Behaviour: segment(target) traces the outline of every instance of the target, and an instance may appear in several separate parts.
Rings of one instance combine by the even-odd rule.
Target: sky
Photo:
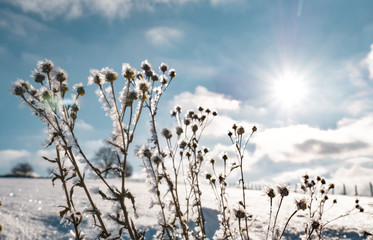
[[[108,67],[120,72],[122,63],[128,63],[138,69],[146,58],[155,68],[163,62],[176,69],[177,76],[162,100],[158,120],[159,126],[174,126],[168,112],[176,105],[180,105],[186,110],[202,106],[217,110],[219,114],[210,127],[206,129],[204,142],[211,150],[212,155],[225,151],[234,157],[227,132],[235,122],[249,130],[254,124],[258,127],[245,158],[245,178],[250,182],[292,183],[305,173],[324,176],[341,183],[357,184],[364,192],[373,180],[373,30],[372,1],[314,1],[291,0],[285,1],[233,0],[92,0],[55,0],[51,1],[35,0],[0,0],[0,78],[3,86],[0,96],[0,109],[2,113],[0,120],[0,174],[8,173],[18,162],[30,162],[38,175],[46,176],[50,164],[40,159],[42,155],[53,156],[53,148],[44,149],[45,127],[19,100],[10,93],[11,83],[19,78],[32,82],[30,75],[39,60],[49,59],[68,72],[70,85],[81,82],[86,85],[90,69]],[[82,100],[76,134],[89,157],[94,154],[111,132],[111,124],[98,103],[94,86],[88,86]],[[140,161],[133,156],[130,161],[136,173],[140,174]],[[145,126],[138,134],[145,144],[148,131]]]

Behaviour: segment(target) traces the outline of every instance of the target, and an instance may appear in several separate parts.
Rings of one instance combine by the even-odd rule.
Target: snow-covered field
[[[65,204],[64,195],[59,182],[53,187],[50,179],[24,179],[0,178],[0,199],[2,203],[0,207],[0,224],[3,229],[0,235],[0,240],[11,239],[69,239],[72,226],[61,226],[57,206]],[[365,209],[364,213],[350,216],[338,220],[330,224],[325,231],[326,239],[366,239],[362,235],[363,231],[373,232],[373,197],[359,197],[361,206]],[[147,186],[143,181],[129,180],[128,186],[136,198],[139,217],[136,221],[138,225],[147,230],[147,239],[151,239],[156,227],[157,221],[154,217],[157,211],[156,207],[149,209],[150,197]],[[250,229],[251,237],[255,239],[263,239],[267,225],[269,210],[269,201],[262,191],[248,190],[246,194],[249,212],[255,217]],[[208,235],[210,239],[218,227],[217,212],[214,208],[214,195],[207,184],[203,189],[203,198],[207,220]],[[355,197],[334,195],[331,199],[337,198],[338,202],[331,210],[325,213],[325,219],[331,219],[344,213],[354,206]],[[300,239],[303,231],[303,222],[307,220],[304,213],[298,213],[291,221],[284,239]],[[284,207],[280,210],[279,225],[285,224],[287,217],[295,210],[294,199],[300,197],[299,193],[292,193],[285,198]],[[241,195],[241,190],[233,187],[228,190],[229,198],[232,203],[237,203]],[[84,231],[88,236],[88,240],[94,238],[96,233],[90,226],[91,221],[83,221]],[[81,207],[87,203],[82,194],[77,191],[75,197],[76,201]],[[99,196],[95,196],[99,206],[110,209],[111,205],[101,200]],[[93,180],[88,180],[90,187],[98,186],[101,184]]]

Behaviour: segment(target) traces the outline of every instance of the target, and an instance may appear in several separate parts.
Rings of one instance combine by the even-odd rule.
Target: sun
[[[272,89],[273,99],[277,102],[283,107],[287,108],[291,108],[296,106],[302,104],[307,95],[308,91],[307,86],[305,80],[301,75],[291,71],[288,71],[273,79]]]

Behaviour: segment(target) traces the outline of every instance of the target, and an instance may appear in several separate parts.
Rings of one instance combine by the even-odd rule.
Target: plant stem
[[[298,211],[299,210],[295,210],[292,214],[288,219],[285,225],[281,234],[279,238],[279,240],[281,239],[285,231],[287,226],[291,219]]]
[[[267,240],[268,238],[269,233],[270,229],[271,220],[273,207],[273,201],[271,196],[270,199],[270,208],[269,219],[267,231],[265,240],[266,239]]]
[[[276,223],[278,216],[282,203],[284,197],[282,195],[280,201],[275,217],[274,220],[274,222],[272,230],[272,236],[274,236],[274,232],[276,227]]]

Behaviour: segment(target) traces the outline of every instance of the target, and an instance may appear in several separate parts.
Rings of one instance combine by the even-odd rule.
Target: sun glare
[[[284,107],[289,108],[293,107],[302,103],[307,94],[307,88],[304,80],[301,76],[294,72],[287,72],[282,75],[274,79],[273,88],[273,95],[274,99],[278,102]]]

